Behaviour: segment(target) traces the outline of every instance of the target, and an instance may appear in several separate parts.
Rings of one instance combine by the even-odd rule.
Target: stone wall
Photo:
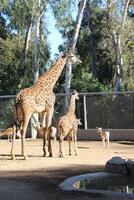
[[[111,141],[122,140],[122,141],[126,140],[130,141],[134,141],[134,129],[114,129],[110,130],[110,139]],[[88,130],[83,129],[79,129],[78,132],[78,140],[90,140],[97,141],[101,140],[100,135],[98,134],[96,129],[86,129]]]

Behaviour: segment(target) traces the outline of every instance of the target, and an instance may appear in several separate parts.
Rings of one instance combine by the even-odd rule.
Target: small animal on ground
[[[13,131],[13,127],[10,127],[5,130],[0,131],[0,137],[5,136],[5,135],[8,136],[8,141],[12,140]],[[17,131],[17,135],[20,139],[20,130]]]
[[[97,132],[100,134],[104,148],[105,147],[105,143],[107,140],[107,145],[109,149],[109,147],[110,133],[110,131],[106,131],[104,130],[100,127],[95,127],[97,128]]]

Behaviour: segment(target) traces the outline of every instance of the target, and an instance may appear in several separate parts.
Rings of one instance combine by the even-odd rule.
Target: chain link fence
[[[102,127],[106,129],[134,129],[134,92],[122,92],[120,93],[80,93],[79,98],[80,96],[79,101],[76,101],[76,113],[77,117],[81,119],[82,123],[83,124],[81,128],[84,129],[94,129],[97,127]],[[0,96],[0,129],[5,129],[11,126],[12,126],[12,113],[13,101],[15,97],[16,96]],[[53,119],[53,124],[56,125],[57,119],[61,116],[65,114],[65,94],[56,94],[56,98],[55,109]]]
[[[119,93],[95,93],[81,94],[81,99],[79,103],[80,105],[76,109],[80,109],[79,114],[80,117],[84,123],[84,128],[87,129],[93,129],[97,127],[102,127],[105,129],[134,129],[134,92],[123,92]]]

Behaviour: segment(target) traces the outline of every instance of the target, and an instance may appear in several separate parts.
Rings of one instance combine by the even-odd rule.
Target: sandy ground
[[[65,192],[60,190],[58,186],[63,180],[69,177],[77,175],[84,173],[88,173],[98,171],[102,171],[106,162],[114,156],[120,156],[126,159],[134,159],[134,142],[124,141],[110,142],[110,148],[103,147],[100,141],[78,141],[78,146],[79,156],[74,155],[70,156],[68,154],[68,145],[67,141],[64,141],[64,144],[66,156],[65,158],[58,158],[58,141],[53,141],[53,146],[54,158],[42,157],[43,153],[42,148],[42,139],[37,140],[32,140],[26,141],[26,149],[29,156],[29,160],[24,161],[20,154],[20,141],[16,141],[16,160],[12,161],[10,156],[11,142],[7,142],[6,140],[1,140],[0,143],[0,200],[40,200],[75,200],[102,200],[108,199],[104,196],[100,196],[100,195],[69,192]],[[116,200],[116,198],[112,197],[108,200]],[[125,200],[125,198],[120,199]]]

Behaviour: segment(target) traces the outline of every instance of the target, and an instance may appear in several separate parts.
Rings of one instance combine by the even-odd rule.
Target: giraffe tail
[[[57,140],[59,140],[61,135],[62,135],[62,131],[63,133],[62,128],[62,119],[60,118],[58,119],[57,128]]]
[[[60,119],[59,117],[57,124],[57,130],[56,137],[58,141],[60,137]]]
[[[13,128],[14,131],[12,131],[16,133],[17,136],[20,131],[23,120],[23,114],[20,100],[17,100],[14,104],[14,105],[13,115],[14,113],[13,117],[14,121],[13,125],[14,123]]]

